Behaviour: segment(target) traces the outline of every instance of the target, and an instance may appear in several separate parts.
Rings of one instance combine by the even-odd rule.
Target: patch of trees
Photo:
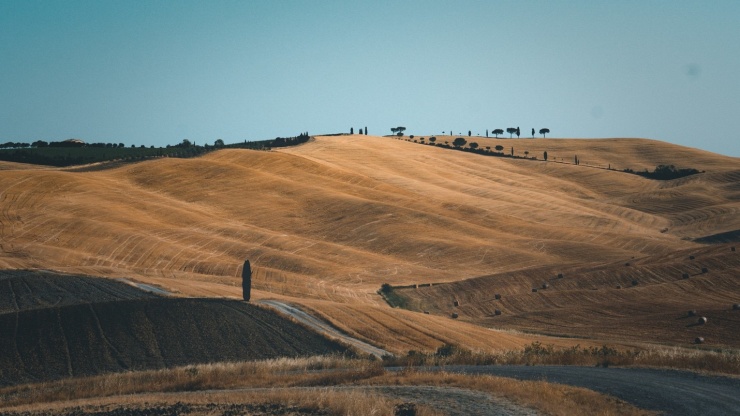
[[[395,135],[399,137],[403,136],[403,133],[406,129],[406,127],[400,126],[398,127],[393,127],[390,129]]]
[[[307,132],[294,137],[287,138],[283,138],[279,137],[275,139],[270,143],[269,147],[284,147],[293,146],[307,142],[310,138]]]
[[[645,171],[634,171],[628,168],[623,170],[624,172],[638,175],[649,179],[660,180],[669,180],[676,179],[700,173],[703,173],[698,170],[693,168],[677,168],[673,165],[659,165],[651,172],[646,169]]]
[[[457,137],[453,142],[453,146],[457,148],[462,148],[467,142],[464,138],[460,137]]]
[[[127,147],[123,144],[101,143],[86,144],[80,141],[48,142],[38,141],[30,144],[9,142],[0,146],[0,160],[5,161],[62,167],[102,162],[117,161],[130,162],[159,157],[167,157],[186,158],[195,157],[214,150],[224,148],[238,148],[260,150],[268,150],[273,147],[281,147],[292,146],[307,142],[311,138],[306,131],[294,137],[284,138],[279,137],[273,140],[254,141],[225,145],[221,139],[216,140],[213,146],[206,145],[202,146],[197,145],[187,139],[175,145],[168,145],[164,148],[147,147],[143,145]]]

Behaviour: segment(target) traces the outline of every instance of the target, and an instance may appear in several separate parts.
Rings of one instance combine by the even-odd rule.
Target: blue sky
[[[402,1],[58,1],[0,0],[0,141],[60,140],[75,137],[88,141],[154,145],[176,144],[186,138],[201,145],[222,138],[226,143],[294,135],[306,130],[312,134],[338,132],[367,126],[370,134],[390,134],[390,127],[405,125],[409,134],[422,135],[472,131],[519,126],[525,132],[547,126],[553,137],[646,137],[740,157],[740,1]]]

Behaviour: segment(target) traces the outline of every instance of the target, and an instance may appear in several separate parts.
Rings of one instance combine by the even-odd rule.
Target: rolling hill
[[[304,145],[272,151],[224,150],[193,159],[159,159],[97,171],[27,168],[18,164],[0,164],[0,269],[44,269],[107,277],[131,277],[183,296],[240,297],[240,267],[245,257],[253,264],[253,297],[286,299],[304,305],[351,334],[396,351],[434,348],[447,341],[482,349],[512,348],[535,339],[530,335],[489,331],[488,327],[582,336],[602,318],[593,311],[620,310],[623,301],[632,304],[660,299],[644,316],[676,317],[690,305],[720,312],[739,297],[734,254],[727,246],[710,247],[693,241],[740,231],[740,161],[734,158],[645,139],[502,139],[468,138],[484,147],[513,147],[516,155],[549,153],[548,161],[490,157],[390,138],[355,136],[318,137]],[[376,292],[383,282],[396,286],[433,283],[413,296],[433,315],[388,308]],[[604,275],[623,271],[625,262],[645,263],[634,268],[655,277],[622,295],[585,296],[586,287],[606,288],[627,277],[605,279]],[[715,268],[721,290],[711,290],[713,271],[703,277],[673,282],[687,254],[704,250],[719,263]],[[571,287],[567,299],[553,301],[559,282],[537,302],[520,292],[563,269],[585,283]],[[595,336],[640,341],[648,330],[631,322],[632,313],[621,313]],[[655,181],[618,171],[652,169],[663,163],[705,172],[672,181]],[[492,320],[488,293],[496,290],[521,294],[521,303],[507,298],[506,314]],[[739,346],[740,340],[725,334],[740,329],[734,314],[712,336],[717,344]],[[684,327],[650,334],[648,342],[685,343]],[[466,299],[458,324],[449,326],[451,294]],[[567,301],[569,322],[564,324],[562,303]],[[682,300],[672,301],[680,291],[688,293]],[[438,144],[455,138],[437,136]],[[569,163],[577,153],[581,165]]]
[[[346,348],[272,312],[244,302],[223,299],[161,298],[112,280],[38,272],[1,272],[0,288],[23,287],[23,291],[13,290],[15,302],[3,299],[2,305],[15,305],[17,309],[0,311],[0,385],[45,381],[66,377],[76,377],[111,372],[154,369],[201,363],[307,356],[331,353],[344,353]],[[45,294],[59,295],[56,303],[43,306]],[[32,296],[40,301],[23,302]]]

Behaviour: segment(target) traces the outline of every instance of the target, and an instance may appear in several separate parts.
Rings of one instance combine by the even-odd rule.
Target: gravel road
[[[329,324],[311,315],[296,307],[274,300],[264,300],[257,302],[272,307],[281,313],[289,316],[321,333],[340,340],[344,343],[352,346],[365,353],[373,355],[379,358],[385,355],[392,355],[390,352],[376,347],[357,339],[353,338],[333,327]]]
[[[471,374],[486,374],[526,380],[542,380],[586,388],[616,397],[644,409],[660,411],[667,415],[740,415],[740,378],[706,376],[687,371],[650,369],[581,367],[577,366],[448,366],[443,368],[428,368],[429,371],[444,371]],[[301,310],[278,301],[268,300],[259,302],[270,306],[321,332],[328,334],[356,347],[362,351],[380,357],[388,352],[350,337],[327,324]]]
[[[608,368],[565,366],[448,366],[444,368],[432,368],[428,370],[472,374],[486,374],[526,380],[542,380],[586,388],[614,396],[643,409],[662,411],[667,415],[740,415],[740,379],[727,377],[706,376],[686,371],[630,368]]]

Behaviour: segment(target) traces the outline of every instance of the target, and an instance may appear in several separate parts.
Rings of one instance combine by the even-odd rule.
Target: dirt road
[[[667,415],[740,415],[740,378],[706,376],[686,371],[630,368],[604,368],[569,366],[448,366],[442,370],[450,372],[472,374],[487,374],[514,378],[524,380],[542,380],[586,388],[614,396],[643,409],[662,411]],[[437,367],[429,371],[440,371]]]
[[[352,346],[361,352],[375,356],[379,358],[385,355],[392,355],[390,352],[376,347],[347,335],[323,321],[293,306],[274,300],[263,300],[258,303],[272,307],[281,313],[289,316],[319,332],[339,340],[344,343]]]

